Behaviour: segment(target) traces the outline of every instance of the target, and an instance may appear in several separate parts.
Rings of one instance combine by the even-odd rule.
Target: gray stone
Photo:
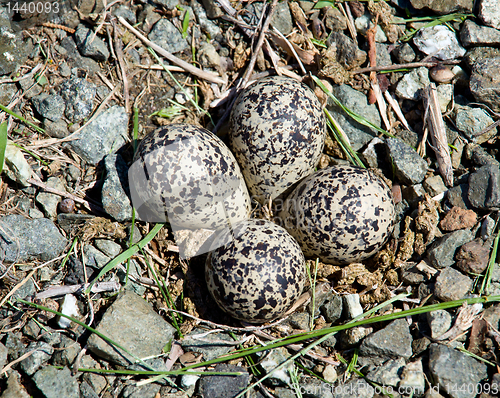
[[[84,244],[84,258],[86,266],[95,268],[100,269],[108,263],[112,259],[105,255],[90,244]]]
[[[204,360],[208,361],[221,356],[231,351],[234,346],[234,341],[227,333],[211,333],[205,336],[206,330],[195,328],[179,342],[185,351],[193,351],[203,353]],[[197,338],[198,335],[203,335],[203,338]]]
[[[57,121],[63,116],[65,107],[65,103],[62,97],[56,94],[50,95],[46,93],[43,93],[39,95],[32,98],[33,104],[37,112],[43,117],[48,119],[52,121]]]
[[[370,168],[379,168],[379,165],[383,164],[383,163],[387,157],[386,151],[386,147],[384,141],[377,137],[374,137],[368,144],[365,148],[361,151],[360,156],[364,163]]]
[[[80,398],[99,398],[99,396],[95,391],[90,384],[85,381],[82,381],[79,386],[80,394]]]
[[[405,73],[398,83],[395,90],[396,95],[401,98],[415,101],[419,100],[423,89],[430,85],[430,81],[429,77],[428,68],[422,67],[411,70],[409,73]]]
[[[81,350],[81,346],[78,342],[63,335],[62,335],[60,344],[58,344],[58,348],[55,352],[53,356],[53,364],[61,366],[71,366]]]
[[[408,363],[403,369],[399,386],[399,390],[410,396],[422,396],[424,393],[426,385],[425,380],[425,376],[423,370],[422,359],[417,359],[416,361]]]
[[[96,330],[108,337],[139,358],[147,357],[160,354],[165,346],[174,337],[175,329],[153,310],[149,303],[137,295],[129,291],[124,291],[107,310],[97,326]],[[93,333],[89,338],[87,344],[89,349],[98,356],[106,360],[125,366],[135,362],[135,358],[106,342]]]
[[[211,43],[203,42],[197,51],[198,62],[199,61],[203,67],[212,68],[216,68],[220,67],[221,63],[221,59],[214,46]]]
[[[41,206],[44,213],[48,218],[55,219],[57,216],[57,211],[58,205],[61,199],[60,195],[58,195],[48,192],[42,191],[36,196],[36,200]],[[53,188],[58,190],[62,192],[67,192],[64,183],[57,177],[49,177],[46,182],[46,184],[49,188]]]
[[[469,183],[468,198],[472,206],[480,209],[489,210],[498,210],[500,207],[500,166],[496,165],[488,165],[480,168],[469,176]]]
[[[335,46],[335,53],[336,59],[345,69],[350,70],[358,67],[365,62],[367,55],[365,51],[360,50],[356,42],[342,32],[337,31],[333,31],[330,35],[326,43],[329,46]]]
[[[67,63],[67,69],[71,70],[73,68],[81,68],[91,73],[95,73],[100,71],[100,67],[98,63],[94,60],[88,57],[82,56],[78,50],[75,42],[73,36],[68,36],[61,41],[61,46],[67,53],[65,56]],[[67,78],[72,74],[66,71]]]
[[[0,368],[3,369],[7,362],[7,358],[8,350],[0,341]]]
[[[22,35],[19,33],[14,33],[4,25],[2,23],[2,31],[0,37],[0,76],[9,74],[15,71],[18,67],[24,63],[28,55],[27,46],[22,40]]]
[[[325,302],[321,307],[321,312],[325,318],[326,322],[333,322],[337,321],[341,317],[342,313],[343,302],[341,297],[335,294],[332,299]]]
[[[456,128],[463,133],[467,139],[477,144],[481,144],[488,140],[497,134],[497,128],[493,128],[486,133],[481,135],[477,135],[480,131],[489,126],[494,122],[483,109],[479,108],[466,107],[461,107],[456,111],[455,122]]]
[[[153,383],[143,385],[139,386],[135,385],[129,385],[125,387],[120,397],[127,398],[153,398],[157,397],[161,387],[161,385]]]
[[[169,10],[171,10],[173,9],[180,4],[180,1],[178,0],[156,0],[155,3],[160,5],[164,7]]]
[[[443,25],[434,26],[420,29],[413,39],[414,43],[420,51],[427,55],[431,54],[436,58],[442,60],[448,60],[462,57],[467,52],[464,48],[460,46],[457,40],[455,32],[452,31],[447,27]]]
[[[66,122],[64,120],[60,119],[54,122],[53,122],[49,119],[45,119],[44,122],[44,128],[47,135],[54,138],[63,138],[69,135],[68,126]]]
[[[204,7],[194,0],[190,2],[191,7],[192,7],[197,20],[200,27],[207,35],[211,39],[213,39],[221,34],[221,30],[219,26],[213,22],[208,19],[207,14]]]
[[[436,240],[427,251],[427,257],[430,264],[432,266],[439,269],[451,266],[456,262],[454,258],[457,248],[472,240],[473,236],[470,230],[466,229],[462,229],[447,234]]]
[[[351,379],[348,383],[338,385],[333,388],[333,394],[334,398],[354,398],[352,397],[361,398],[373,398],[375,394],[375,390],[373,386],[368,383],[368,382],[361,378]]]
[[[4,154],[5,155],[4,162],[4,172],[12,181],[16,181],[18,183],[22,186],[26,187],[31,185],[26,181],[32,177],[33,171],[31,167],[24,156],[21,150],[16,146],[8,141],[6,147]]]
[[[74,151],[88,163],[92,165],[97,165],[103,158],[103,157],[120,149],[126,142],[128,123],[128,115],[123,107],[115,105],[97,116],[92,122],[85,126],[69,144]]]
[[[17,91],[16,84],[12,83],[8,84],[4,84],[0,85],[0,103],[5,105],[9,104],[12,99]]]
[[[476,396],[476,393],[479,389],[478,383],[487,377],[487,365],[459,351],[444,345],[433,344],[430,346],[429,365],[429,370],[433,378],[434,385],[438,385],[452,398],[472,398]]]
[[[299,385],[300,391],[303,395],[303,397],[314,398],[333,398],[332,385],[321,380],[315,377],[304,376],[299,379]]]
[[[428,168],[427,164],[414,149],[399,139],[395,138],[387,138],[386,141],[389,157],[394,167],[396,177],[405,185],[411,185],[420,183],[424,178]]]
[[[333,94],[343,105],[361,115],[378,127],[382,124],[378,109],[375,104],[369,105],[366,96],[360,92],[347,85],[334,86],[331,90]],[[370,128],[360,124],[347,115],[341,108],[337,106],[329,99],[327,105],[329,111],[345,132],[351,143],[352,148],[357,151],[374,138],[378,134]]]
[[[199,391],[204,398],[230,398],[235,396],[248,386],[250,376],[244,367],[227,364],[217,364],[214,370],[217,372],[243,372],[243,375],[233,376],[225,376],[221,375],[205,376],[201,378],[199,385]]]
[[[454,92],[454,86],[451,84],[440,84],[437,88],[437,97],[441,112],[445,114],[448,109],[449,105],[453,98]],[[450,142],[452,142],[451,139]]]
[[[366,377],[368,380],[383,386],[389,386],[396,387],[399,383],[401,374],[405,365],[405,361],[402,357],[397,359],[393,360],[392,359],[387,361],[367,374]]]
[[[324,23],[326,28],[332,31],[343,31],[347,29],[347,19],[338,8],[334,7],[328,7],[324,17]]]
[[[142,285],[136,282],[142,275],[142,271],[140,265],[135,259],[131,259],[127,274],[127,268],[124,266],[119,267],[116,273],[116,275],[122,284],[128,283],[127,284],[124,289],[129,289],[136,293],[137,295],[142,296],[145,292],[146,288]]]
[[[183,51],[189,48],[188,42],[182,35],[179,31],[169,20],[165,19],[160,19],[154,26],[148,36],[149,40],[173,54]]]
[[[479,3],[479,17],[484,24],[488,26],[492,27],[496,29],[500,29],[500,10],[498,6],[498,0],[480,0]]]
[[[20,362],[20,366],[24,373],[31,376],[44,364],[50,359],[55,349],[50,345],[42,341],[37,342],[33,342],[26,347],[26,352],[34,351],[31,355],[27,357]]]
[[[372,17],[369,11],[367,9],[364,14],[356,18],[354,22],[357,32],[366,37],[368,29],[373,28],[374,24],[372,21]],[[375,28],[375,41],[378,43],[383,43],[387,41],[387,37],[385,33],[378,24]]]
[[[448,190],[447,189],[447,188],[444,184],[442,177],[438,175],[433,176],[429,177],[428,178],[424,180],[423,185],[424,188],[429,194],[432,197],[436,196]]]
[[[450,301],[462,299],[473,289],[473,280],[460,272],[450,267],[446,267],[437,276],[434,289],[434,293],[437,298],[443,301]]]
[[[117,221],[122,222],[131,220],[132,216],[132,207],[130,199],[130,193],[128,179],[128,167],[120,154],[109,154],[104,159],[104,164],[106,171],[106,175],[102,188],[101,197],[104,210]]]
[[[24,387],[20,382],[21,376],[18,372],[14,370],[10,370],[8,373],[7,388],[3,392],[1,396],[3,398],[29,398],[32,396],[27,393]]]
[[[11,297],[14,300],[18,298],[21,299],[26,299],[27,297],[32,298],[36,294],[37,290],[34,283],[32,279],[30,279],[15,292]]]
[[[112,10],[112,14],[117,17],[121,17],[128,21],[131,25],[135,25],[137,21],[137,19],[135,13],[128,7],[124,5],[122,5]]]
[[[77,122],[89,116],[93,108],[93,104],[96,93],[96,86],[93,84],[82,78],[75,78],[64,81],[61,85],[60,94],[66,104],[65,116],[72,122]]]
[[[271,19],[271,25],[277,28],[283,35],[287,35],[291,32],[293,28],[293,24],[291,14],[287,2],[279,2],[276,7],[273,15]],[[263,3],[261,2],[255,2],[246,6],[245,9],[248,12],[243,14],[243,18],[246,22],[252,26],[256,26],[258,23],[262,13]]]
[[[460,31],[460,37],[462,45],[466,47],[478,45],[489,45],[494,46],[500,44],[500,31],[496,29],[484,26],[480,26],[475,23],[471,20],[467,19],[464,23]]]
[[[65,248],[67,241],[61,234],[57,228],[51,220],[44,218],[31,220],[19,215],[9,215],[0,218],[0,225],[3,231],[3,237],[0,241],[0,249],[4,254],[3,261],[10,263],[14,261],[22,262],[27,260],[38,259],[42,261],[48,261],[58,256]]]
[[[475,165],[482,166],[492,165],[493,166],[499,166],[500,164],[498,160],[497,160],[491,155],[481,146],[477,144],[473,143],[468,143],[465,147],[465,153],[466,159],[472,161]]]
[[[481,226],[481,238],[486,241],[486,240],[490,238],[494,232],[495,227],[496,223],[495,221],[492,217],[488,216],[484,218],[484,219]]]
[[[460,184],[456,186],[449,189],[446,194],[446,197],[451,208],[452,207],[457,206],[463,209],[470,209],[472,206],[469,201],[468,196],[468,184]]]
[[[349,320],[354,318],[362,314],[363,313],[363,309],[360,303],[360,299],[358,294],[351,294],[343,296],[343,302],[345,307],[346,313],[346,315]]]
[[[265,357],[259,362],[261,367],[266,374],[272,372],[271,376],[265,381],[272,386],[283,386],[290,385],[291,381],[290,376],[292,370],[293,370],[294,365],[292,360],[284,367],[278,370],[274,371],[273,370],[287,360],[291,356],[285,347],[280,347],[264,353]]]
[[[83,56],[92,58],[98,61],[104,62],[109,58],[110,54],[106,44],[105,44],[101,38],[94,34],[94,32],[81,23],[77,28],[74,35],[76,44],[78,49]]]
[[[38,371],[33,377],[33,380],[39,390],[43,393],[46,398],[57,398],[61,397],[70,398],[80,398],[78,382],[77,378],[72,376],[69,368],[57,369],[51,366],[47,366]]]
[[[291,326],[296,329],[305,330],[309,330],[310,326],[310,321],[311,317],[309,313],[305,312],[295,312],[289,316],[287,320],[290,325]]]
[[[466,54],[463,59],[464,64],[468,71],[472,71],[473,68],[476,61],[488,58],[500,57],[500,49],[491,47],[473,47],[469,48]]]
[[[500,57],[479,59],[475,62],[470,79],[470,89],[477,102],[483,103],[489,106],[496,112],[500,111],[500,73],[497,72],[500,70]]]
[[[455,12],[466,13],[471,13],[473,6],[473,0],[410,0],[411,5],[416,9],[421,10],[419,9],[425,8],[429,9],[440,15],[450,14]]]
[[[436,338],[442,335],[449,330],[452,324],[452,318],[449,312],[444,310],[436,310],[426,313],[427,320],[431,329],[431,337]]]
[[[396,48],[393,52],[396,56],[399,63],[409,63],[414,61],[416,56],[415,52],[409,43],[404,43],[404,44]]]
[[[360,347],[360,355],[371,357],[386,358],[391,358],[396,359],[401,357],[407,359],[412,355],[412,339],[406,319],[396,319],[384,328],[370,335],[364,339]]]
[[[113,241],[106,239],[95,239],[94,243],[97,248],[101,251],[107,256],[111,258],[113,258],[117,256],[122,250],[122,246],[117,243]]]
[[[18,82],[21,87],[22,91],[23,89],[23,94],[26,99],[30,99],[42,93],[43,89],[33,78],[34,77],[29,77]]]

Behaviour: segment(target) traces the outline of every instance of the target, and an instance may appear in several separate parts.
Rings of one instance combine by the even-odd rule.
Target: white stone
[[[455,87],[451,84],[442,84],[437,87],[437,96],[440,107],[441,112],[444,113],[447,111],[447,108],[453,97],[453,87]]]
[[[484,24],[493,28],[500,29],[500,0],[481,0],[479,4],[479,17]]]
[[[420,67],[411,71],[412,72],[407,73],[401,78],[396,87],[396,95],[401,98],[415,101],[419,99],[421,94],[422,90],[430,84],[428,69],[424,67]]]
[[[458,58],[463,56],[467,52],[464,48],[460,46],[455,33],[445,26],[441,25],[421,29],[413,39],[414,43],[420,51],[426,54],[442,60],[449,60]]]
[[[326,366],[322,373],[323,377],[326,381],[330,383],[334,383],[337,379],[337,374],[334,366],[329,364],[329,365]]]
[[[80,316],[77,304],[77,298],[71,294],[65,295],[61,304],[59,312],[65,315],[70,316],[74,318],[78,318]],[[69,319],[60,316],[58,320],[58,324],[60,328],[66,329],[71,325],[71,321]]]
[[[195,374],[194,375],[190,375],[186,374],[182,376],[181,381],[181,386],[185,389],[187,389],[193,386],[195,386],[200,376]]]
[[[358,294],[351,294],[343,297],[344,299],[344,304],[345,304],[349,319],[352,319],[362,314],[363,313],[363,309],[360,303],[359,296]]]
[[[27,180],[31,178],[33,172],[30,166],[26,160],[23,154],[19,148],[10,142],[8,142],[5,151],[5,163],[4,170],[8,177],[12,180],[18,183],[23,186],[29,186]]]

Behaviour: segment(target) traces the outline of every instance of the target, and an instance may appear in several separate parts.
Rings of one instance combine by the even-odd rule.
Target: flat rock
[[[433,339],[438,337],[442,335],[449,330],[452,324],[452,317],[448,311],[442,310],[436,310],[427,313],[426,315],[428,323],[431,329],[431,336]]]
[[[447,200],[451,207],[457,206],[463,209],[470,209],[472,206],[468,198],[468,188],[469,188],[468,184],[460,184],[451,188],[446,192],[446,196]]]
[[[97,165],[103,158],[103,157],[120,149],[126,142],[128,123],[128,115],[123,107],[115,105],[99,115],[79,132],[75,140],[70,141],[71,148],[88,163],[92,165]]]
[[[219,26],[215,23],[211,21],[207,15],[206,6],[204,7],[198,2],[193,1],[190,3],[195,15],[199,25],[203,31],[207,34],[207,36],[213,39],[221,34],[222,32]]]
[[[62,198],[58,195],[45,191],[41,191],[36,197],[36,201],[40,204],[44,213],[48,218],[55,219],[57,216],[57,211],[58,205],[61,199]],[[56,189],[62,192],[66,192],[66,188],[62,180],[55,176],[53,177],[49,177],[46,182],[46,185],[50,188]]]
[[[71,375],[71,372],[68,368],[58,369],[52,366],[47,366],[38,371],[33,377],[33,379],[37,387],[43,394],[47,398],[58,398],[62,397],[69,398],[80,398],[79,386],[77,378]]]
[[[481,146],[477,144],[473,143],[469,143],[464,147],[464,152],[466,159],[471,161],[477,166],[485,166],[489,165],[496,166],[500,166],[500,162],[491,155]]]
[[[460,31],[460,37],[462,45],[466,47],[481,45],[487,45],[495,46],[500,44],[500,31],[496,29],[490,27],[477,25],[476,23],[469,19],[467,19],[464,23]]]
[[[175,329],[153,310],[150,304],[136,294],[129,291],[123,291],[103,315],[101,320],[97,326],[96,330],[108,337],[135,355],[140,358],[161,354],[164,347],[174,337]],[[89,349],[98,356],[106,360],[125,366],[135,362],[135,358],[106,342],[93,333],[89,338],[87,344]]]
[[[436,196],[446,191],[447,191],[447,189],[445,185],[441,176],[437,175],[433,176],[431,176],[425,179],[422,185],[423,185],[424,188],[429,194],[432,197]]]
[[[248,386],[250,376],[244,367],[227,364],[217,364],[214,371],[219,372],[241,372],[244,374],[237,376],[225,376],[221,375],[205,376],[201,378],[199,385],[199,391],[204,398],[231,398],[235,396]]]
[[[479,0],[479,17],[484,24],[491,27],[496,29],[500,29],[500,10],[498,6],[498,0]]]
[[[358,67],[365,62],[367,55],[365,51],[360,50],[356,42],[342,32],[337,31],[333,31],[327,41],[327,45],[331,46],[335,46],[335,55],[336,59],[345,69],[350,70]]]
[[[439,225],[442,230],[449,232],[455,231],[461,229],[470,229],[476,224],[477,220],[477,214],[472,210],[466,210],[461,208],[455,205],[446,215],[441,221]]]
[[[497,134],[497,127],[493,128],[484,134],[478,135],[479,132],[494,123],[493,119],[481,108],[474,108],[466,106],[457,109],[455,116],[455,123],[457,130],[463,133],[468,140],[477,144],[481,144],[487,141],[495,135]]]
[[[130,199],[130,192],[128,178],[128,167],[120,154],[109,154],[104,159],[104,164],[106,171],[106,176],[102,187],[101,198],[104,210],[117,221],[120,222],[131,220],[132,216],[132,207]]]
[[[367,100],[366,96],[360,92],[347,85],[341,85],[332,87],[332,92],[339,101],[348,108],[361,115],[374,124],[380,127],[381,123],[380,115],[375,104],[370,105]],[[352,148],[357,151],[374,138],[378,134],[373,130],[360,124],[345,114],[345,112],[337,106],[329,99],[327,104],[327,108],[335,119],[346,133],[351,143]]]
[[[485,241],[481,238],[477,238],[461,246],[456,254],[457,266],[460,270],[466,273],[470,273],[481,274],[488,266],[490,250],[490,241]]]
[[[277,370],[273,370],[277,367],[284,362],[291,356],[285,347],[278,347],[265,354],[265,357],[259,362],[261,367],[266,374],[272,372],[270,376],[267,380],[267,383],[272,386],[279,386],[290,385],[291,382],[290,375],[293,370],[294,365],[292,360],[287,366]]]
[[[409,73],[405,73],[398,83],[395,90],[396,95],[401,98],[415,101],[419,100],[422,92],[430,83],[428,68],[422,67],[411,70]]]
[[[40,341],[30,343],[26,349],[26,352],[34,351],[31,355],[21,361],[20,366],[24,373],[31,376],[43,365],[49,360],[54,352],[54,348],[49,344],[45,342]]]
[[[456,12],[465,13],[471,13],[473,6],[473,0],[410,0],[411,5],[418,10],[425,8],[427,8],[440,15],[443,15]]]
[[[180,32],[168,19],[162,18],[156,23],[151,31],[148,36],[149,40],[173,54],[183,51],[189,48],[187,40],[183,38]]]
[[[99,36],[95,35],[93,30],[88,29],[85,25],[81,24],[77,28],[74,35],[76,44],[78,49],[83,56],[92,58],[98,61],[103,62],[108,59],[110,54],[106,44],[104,42]]]
[[[373,357],[391,358],[396,359],[401,357],[407,359],[412,355],[412,338],[410,333],[408,324],[405,319],[396,319],[384,328],[376,332],[371,334],[362,341],[360,348],[360,355],[364,356]]]
[[[427,55],[431,54],[436,58],[442,60],[449,60],[462,57],[467,52],[464,48],[460,46],[456,37],[456,34],[447,27],[443,25],[437,25],[431,27],[423,28],[416,34],[413,40],[414,43],[420,51]]]
[[[185,351],[202,352],[204,360],[211,360],[219,357],[229,352],[234,346],[234,341],[227,333],[212,333],[203,337],[203,341],[195,337],[198,335],[203,334],[207,331],[201,329],[195,328],[179,342]]]
[[[460,272],[450,267],[448,267],[441,270],[436,279],[434,293],[436,297],[443,301],[450,301],[462,299],[472,290],[473,284],[473,280]]]
[[[93,104],[96,93],[96,86],[92,83],[82,78],[74,78],[72,79],[66,80],[61,84],[60,95],[62,97],[66,104],[65,114],[68,119],[73,122],[77,122],[89,116],[93,108]]]
[[[16,261],[23,261],[37,259],[43,261],[47,261],[59,256],[68,243],[51,220],[45,218],[35,219],[29,219],[19,215],[9,215],[0,218],[0,225],[3,231],[3,237],[0,241],[0,248],[4,254],[3,261],[10,263]]]
[[[496,165],[488,165],[480,168],[469,176],[469,181],[468,198],[472,206],[484,210],[498,210],[500,207],[500,166]]]
[[[368,380],[383,386],[389,386],[396,387],[399,383],[401,374],[405,365],[405,361],[402,357],[397,359],[391,359],[387,361],[373,370],[369,372],[366,376]]]
[[[479,390],[478,383],[487,377],[487,365],[459,351],[444,345],[436,344],[430,345],[429,366],[429,370],[433,378],[433,384],[444,390],[451,398],[474,398]]]
[[[46,93],[43,93],[39,95],[32,98],[33,105],[38,113],[43,117],[55,122],[60,119],[64,114],[65,107],[65,103],[62,97],[56,94],[50,95]]]
[[[29,398],[33,395],[28,394],[23,386],[20,382],[21,376],[16,370],[12,370],[8,372],[7,386],[5,390],[3,391],[2,398]]]
[[[100,71],[99,64],[94,60],[88,57],[82,56],[78,50],[73,36],[65,37],[61,42],[61,46],[67,53],[63,55],[69,68],[77,67],[93,73]],[[69,73],[64,73],[69,77],[71,73],[69,70]]]
[[[423,181],[427,171],[428,166],[424,159],[423,160],[414,149],[398,138],[387,138],[386,141],[390,160],[394,166],[396,176],[403,184],[410,185],[417,184]]]
[[[20,148],[7,141],[5,152],[4,165],[4,171],[11,180],[16,182],[25,187],[31,185],[26,181],[32,177],[33,171]]]
[[[500,57],[494,57],[492,58],[478,59],[475,63],[473,67],[469,85],[470,85],[470,89],[477,102],[483,103],[487,105],[497,112],[500,111],[500,73],[497,72],[500,70]]]
[[[54,138],[63,138],[69,135],[68,126],[68,124],[62,119],[60,119],[54,122],[47,118],[47,119],[44,120],[44,128],[47,135]]]
[[[457,248],[472,240],[473,236],[470,230],[462,229],[446,234],[432,243],[430,247],[427,251],[427,257],[430,264],[432,266],[439,269],[451,266],[455,263],[454,256]]]

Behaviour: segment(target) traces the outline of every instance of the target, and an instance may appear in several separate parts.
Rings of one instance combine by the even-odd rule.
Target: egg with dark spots
[[[385,182],[370,170],[352,166],[334,166],[322,170],[304,179],[287,198],[278,218],[282,225],[299,243],[306,257],[319,258],[323,263],[338,264],[347,264],[360,261],[373,255],[382,247],[392,233],[395,220],[395,211],[391,191]]]
[[[172,227],[178,229],[196,229],[201,228],[215,230],[226,226],[231,223],[247,219],[251,210],[250,197],[238,164],[230,150],[216,135],[205,129],[194,125],[182,124],[171,124],[156,130],[145,137],[139,145],[134,157],[134,161],[129,170],[129,183],[132,202],[137,211],[139,219],[150,222],[162,222],[169,221]]]
[[[243,91],[237,99],[232,109],[230,120],[230,146],[241,168],[252,198],[263,204],[283,193],[294,184],[313,172],[319,161],[324,145],[326,130],[325,120],[321,105],[315,94],[304,84],[287,77],[274,76],[258,80]]]
[[[235,318],[251,323],[261,323],[274,320],[282,316],[298,299],[304,287],[306,272],[304,256],[298,244],[290,234],[283,228],[269,221],[252,219],[234,224],[231,231],[224,231],[216,238],[215,245],[216,249],[209,253],[207,258],[205,275],[208,288],[213,298],[221,308]]]

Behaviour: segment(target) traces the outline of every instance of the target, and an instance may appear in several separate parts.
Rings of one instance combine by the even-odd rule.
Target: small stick
[[[126,74],[126,70],[123,58],[123,53],[120,39],[119,39],[117,26],[114,20],[112,20],[113,31],[115,52],[116,52],[116,57],[120,67],[123,84],[125,101],[125,108],[127,113],[131,112],[130,111],[130,105],[129,90],[128,79]]]
[[[427,116],[426,120],[433,146],[432,148],[435,152],[439,170],[444,180],[445,184],[449,187],[453,186],[453,170],[447,139],[446,132],[437,96],[437,90],[435,84],[431,83],[424,92],[424,105],[426,109]]]
[[[447,64],[455,64],[459,63],[455,61],[450,61],[445,63],[436,61],[434,62],[416,62],[403,64],[399,64],[391,65],[380,67],[381,66],[371,67],[367,67],[354,70],[352,73],[356,74],[369,72],[374,71],[388,71],[402,69],[410,68],[427,67],[431,67],[435,66],[440,63]]]
[[[386,91],[385,90],[384,95],[387,101],[391,106],[394,111],[398,117],[400,121],[407,130],[412,131],[405,117],[402,112],[400,107],[398,103],[392,96],[389,92],[390,91]]]
[[[214,83],[222,84],[226,84],[226,81],[221,78],[213,73],[204,71],[180,59],[149,40],[136,29],[129,24],[123,17],[118,17],[119,22],[132,32],[148,46],[164,57],[171,62],[182,68],[186,71],[198,77]]]
[[[73,34],[77,31],[75,29],[62,25],[49,22],[45,22],[41,24],[42,26],[54,29],[60,29],[67,32],[71,34]]]
[[[71,294],[77,292],[87,289],[89,285],[88,283],[79,284],[67,286],[57,286],[51,287],[41,292],[37,293],[36,299],[44,299],[57,296],[62,296],[67,294]],[[119,283],[114,281],[107,281],[105,282],[98,282],[93,285],[91,289],[91,293],[108,292],[114,292],[120,290],[121,287]]]

